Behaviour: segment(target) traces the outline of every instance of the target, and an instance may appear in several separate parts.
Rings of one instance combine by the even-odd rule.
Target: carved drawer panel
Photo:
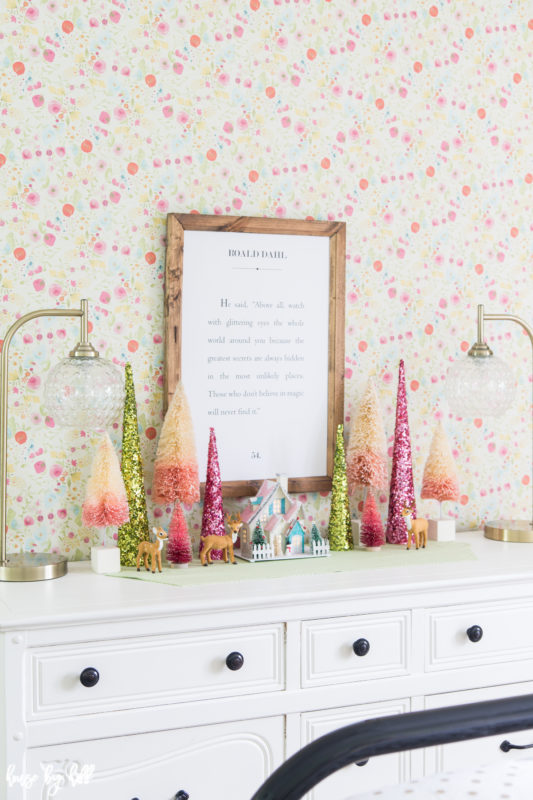
[[[284,686],[284,626],[278,624],[251,628],[238,628],[180,634],[33,648],[28,651],[26,719],[33,719],[61,715],[84,714],[96,711],[109,711],[126,708],[282,690]]]
[[[529,599],[522,601],[505,601],[489,604],[473,604],[433,610],[427,613],[427,635],[429,644],[426,667],[428,671],[459,668],[487,664],[533,658],[533,601]]]
[[[301,669],[303,686],[307,687],[406,674],[409,668],[410,612],[393,612],[389,614],[367,615],[304,622],[302,626],[302,656]]]

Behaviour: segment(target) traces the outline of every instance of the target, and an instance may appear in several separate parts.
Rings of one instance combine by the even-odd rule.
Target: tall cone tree
[[[377,489],[384,489],[387,484],[387,445],[382,413],[374,380],[369,378],[366,389],[357,410],[351,422],[349,440],[346,455],[348,485],[350,495],[359,487],[371,487]]]
[[[150,537],[147,513],[142,459],[141,455],[137,416],[137,410],[132,368],[128,362],[125,367],[125,400],[123,416],[122,460],[121,466],[128,499],[129,511],[129,521],[120,527],[118,533],[118,543],[121,553],[121,564],[125,566],[135,566],[138,546],[141,541],[149,541]]]
[[[193,428],[189,406],[182,383],[178,382],[164,420],[159,440],[155,462],[153,488],[153,501],[158,504],[172,504],[177,500],[190,505],[200,500],[199,479]]]
[[[222,495],[222,487],[215,432],[211,426],[208,450],[208,455],[201,532],[202,537],[209,535],[225,535],[225,528]],[[211,558],[217,560],[222,558],[222,550],[211,550]],[[203,544],[201,540],[200,551]]]
[[[331,551],[337,551],[353,549],[353,539],[351,529],[351,523],[348,500],[348,490],[343,435],[343,425],[339,424],[337,428],[336,443],[334,458],[334,467],[332,483],[330,516],[328,526],[328,535]]]
[[[445,501],[456,501],[459,497],[459,487],[455,464],[449,443],[442,424],[439,420],[431,442],[429,454],[424,469],[421,495],[422,499],[434,499],[441,503]]]
[[[388,542],[396,544],[405,543],[407,539],[407,528],[401,512],[404,507],[412,509],[414,519],[416,515],[416,508],[412,467],[410,435],[408,417],[404,362],[400,359],[396,412],[396,417],[388,513],[386,536]]]

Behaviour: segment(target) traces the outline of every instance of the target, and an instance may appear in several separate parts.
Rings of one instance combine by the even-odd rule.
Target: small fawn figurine
[[[166,532],[160,527],[153,526],[152,531],[156,538],[154,542],[147,541],[143,541],[139,543],[136,563],[137,571],[140,571],[140,562],[142,557],[144,557],[144,565],[147,571],[149,571],[148,562],[148,557],[151,556],[151,570],[154,574],[156,570],[156,561],[160,573],[162,572],[161,557],[161,553],[164,542],[168,537]]]
[[[413,510],[406,507],[401,510],[401,515],[404,517],[408,534],[407,549],[410,549],[412,540],[414,540],[416,550],[420,547],[425,548],[427,543],[428,529],[428,520],[421,518],[417,518],[413,519]]]

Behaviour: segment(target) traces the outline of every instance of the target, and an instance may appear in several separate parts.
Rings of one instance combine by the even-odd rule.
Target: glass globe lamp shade
[[[445,385],[445,394],[451,409],[461,417],[501,416],[512,404],[515,392],[515,379],[512,371],[504,360],[491,355],[486,357],[477,357],[468,356],[455,362],[448,370]]]
[[[71,357],[64,359],[51,369],[47,377],[44,392],[44,402],[46,414],[53,418],[56,424],[83,429],[100,429],[108,427],[116,418],[122,409],[124,400],[124,379],[120,370],[111,362],[100,357]]]

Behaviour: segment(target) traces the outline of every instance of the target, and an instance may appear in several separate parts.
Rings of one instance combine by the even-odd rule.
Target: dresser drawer
[[[308,687],[407,674],[409,667],[408,660],[410,632],[410,612],[395,612],[389,614],[367,615],[303,622],[302,627],[302,660],[301,664],[302,686]]]
[[[284,627],[279,624],[274,625],[117,640],[48,647],[37,647],[28,651],[26,715],[30,719],[127,708],[280,690],[284,688]],[[96,684],[90,687],[83,686],[80,680],[81,672],[88,667],[96,668],[99,677]],[[239,669],[231,669],[225,661],[230,653],[242,653],[243,663]]]
[[[426,667],[428,671],[463,667],[533,658],[533,602],[529,600],[518,602],[514,601],[451,607],[430,611],[427,616],[427,632],[429,647],[426,656]]]

